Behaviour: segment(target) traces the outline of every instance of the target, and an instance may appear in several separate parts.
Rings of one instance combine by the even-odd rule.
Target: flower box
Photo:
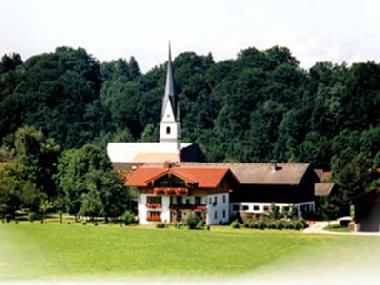
[[[203,205],[197,205],[199,206],[195,206],[194,209],[196,211],[206,211],[207,210],[207,206]]]
[[[161,204],[149,203],[147,203],[145,204],[146,208],[151,208],[156,209],[157,208],[161,208]]]
[[[164,189],[160,188],[154,188],[153,190],[154,194],[159,195],[164,194],[165,193]]]
[[[185,188],[176,188],[175,193],[178,195],[184,195],[188,193],[188,190]]]

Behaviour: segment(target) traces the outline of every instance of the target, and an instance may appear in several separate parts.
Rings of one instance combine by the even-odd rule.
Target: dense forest
[[[236,60],[215,62],[211,54],[201,56],[191,52],[180,53],[174,60],[176,88],[180,98],[183,135],[183,141],[198,143],[210,161],[238,161],[245,162],[284,161],[301,161],[312,162],[318,167],[330,170],[335,156],[350,159],[360,152],[379,165],[380,160],[380,65],[374,62],[356,63],[351,65],[323,62],[317,63],[307,71],[299,67],[299,63],[287,48],[276,47],[263,51],[251,48],[240,51]],[[3,56],[0,65],[0,138],[5,146],[11,141],[17,128],[24,125],[34,126],[61,145],[64,149],[77,148],[86,143],[94,143],[103,146],[110,141],[158,141],[161,100],[164,91],[165,63],[158,65],[143,75],[135,58],[100,63],[83,49],[60,47],[53,53],[34,56],[23,62],[17,54]]]
[[[197,143],[209,161],[256,162],[311,162],[316,167],[335,172],[337,181],[347,179],[351,174],[380,167],[380,64],[373,62],[354,63],[350,65],[327,62],[318,62],[308,70],[301,68],[299,62],[286,47],[275,47],[262,51],[252,47],[240,51],[236,59],[216,62],[211,54],[199,55],[193,52],[183,52],[174,59],[174,67],[177,93],[180,99],[182,125],[182,141]],[[165,74],[165,63],[159,64],[144,74],[140,71],[139,65],[134,57],[106,62],[100,62],[81,48],[58,47],[54,52],[34,56],[23,62],[18,54],[4,55],[0,63],[0,138],[1,142],[0,161],[5,162],[23,154],[17,153],[17,130],[23,126],[31,126],[40,131],[42,136],[52,140],[51,145],[57,144],[59,152],[82,148],[89,143],[103,151],[107,142],[158,141],[161,100],[164,92]]]

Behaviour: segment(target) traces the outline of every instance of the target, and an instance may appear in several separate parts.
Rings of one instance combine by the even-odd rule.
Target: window
[[[226,198],[224,194],[222,197],[223,203],[226,203]]]
[[[216,210],[214,213],[214,218],[215,220],[218,219],[218,214]]]
[[[269,206],[264,206],[263,209],[265,211],[269,211]]]
[[[225,218],[226,214],[226,211],[224,209],[222,212],[222,218]]]
[[[189,205],[190,203],[190,199],[186,199],[186,204]]]
[[[170,127],[166,127],[166,134],[170,134],[171,132],[171,128]]]
[[[239,211],[240,210],[240,206],[238,205],[233,205],[233,211]]]
[[[214,204],[217,205],[218,201],[218,197],[216,196],[214,196]]]
[[[195,203],[196,205],[200,205],[201,203],[201,197],[195,197]]]
[[[259,211],[260,210],[260,206],[258,205],[254,205],[253,208],[254,211]]]
[[[148,196],[147,199],[147,203],[150,204],[161,204],[161,196]]]
[[[284,212],[289,212],[290,208],[289,206],[284,206],[283,209]]]
[[[161,217],[160,216],[161,212],[157,211],[148,211],[147,214],[147,221],[155,222],[159,222],[161,221]]]
[[[242,207],[242,211],[248,211],[249,210],[249,206],[247,205],[243,205]]]
[[[209,200],[209,204],[212,204],[212,198],[210,196]]]
[[[182,197],[180,196],[175,197],[177,198],[177,204],[182,204]]]

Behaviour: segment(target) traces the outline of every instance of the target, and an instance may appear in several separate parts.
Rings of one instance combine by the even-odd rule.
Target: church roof
[[[217,168],[205,167],[204,168],[200,167],[196,168],[192,167],[175,166],[171,167],[155,166],[141,166],[127,178],[129,179],[125,182],[127,186],[134,186],[141,187],[148,186],[149,183],[156,180],[165,175],[169,174],[174,175],[185,181],[189,183],[198,184],[198,187],[207,188],[212,188],[217,187],[225,176],[229,171],[228,168],[215,167]]]
[[[177,158],[180,154],[179,152],[177,143],[107,143],[107,153],[112,163],[132,163],[136,162],[147,163],[164,162],[166,161],[177,162]],[[180,143],[180,149],[183,149],[191,145],[191,143]],[[159,161],[156,160],[161,157],[165,160]],[[167,155],[167,159],[163,158]],[[175,159],[175,161],[171,161],[171,159]],[[151,162],[150,159],[155,159]]]
[[[180,155],[177,151],[177,153],[138,153],[135,158],[133,162],[139,163],[143,163],[148,161],[151,163],[155,163],[174,162],[180,162]]]
[[[166,107],[166,106],[170,101],[170,103],[172,107],[174,116],[176,121],[179,122],[180,120],[180,111],[178,105],[178,97],[175,92],[175,85],[173,71],[171,55],[171,47],[169,42],[169,50],[167,68],[166,80],[165,87],[165,91],[164,96],[162,101],[161,118],[163,118]]]

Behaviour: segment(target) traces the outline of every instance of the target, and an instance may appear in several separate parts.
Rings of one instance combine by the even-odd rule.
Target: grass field
[[[20,224],[0,224],[0,280],[21,279],[50,279],[80,277],[117,277],[140,276],[235,276],[254,272],[258,269],[282,265],[297,267],[302,264],[313,268],[317,259],[327,264],[340,259],[354,256],[357,261],[368,260],[370,254],[377,258],[380,252],[380,237],[356,237],[320,235],[308,235],[297,232],[258,231],[246,229],[235,230],[228,227],[213,227],[211,231],[197,230],[160,229],[137,227],[121,227],[117,225],[83,225],[22,223]]]
[[[343,232],[347,233],[351,231],[350,230],[348,227],[342,227],[338,224],[330,224],[332,225],[328,225],[322,229],[335,232]]]

